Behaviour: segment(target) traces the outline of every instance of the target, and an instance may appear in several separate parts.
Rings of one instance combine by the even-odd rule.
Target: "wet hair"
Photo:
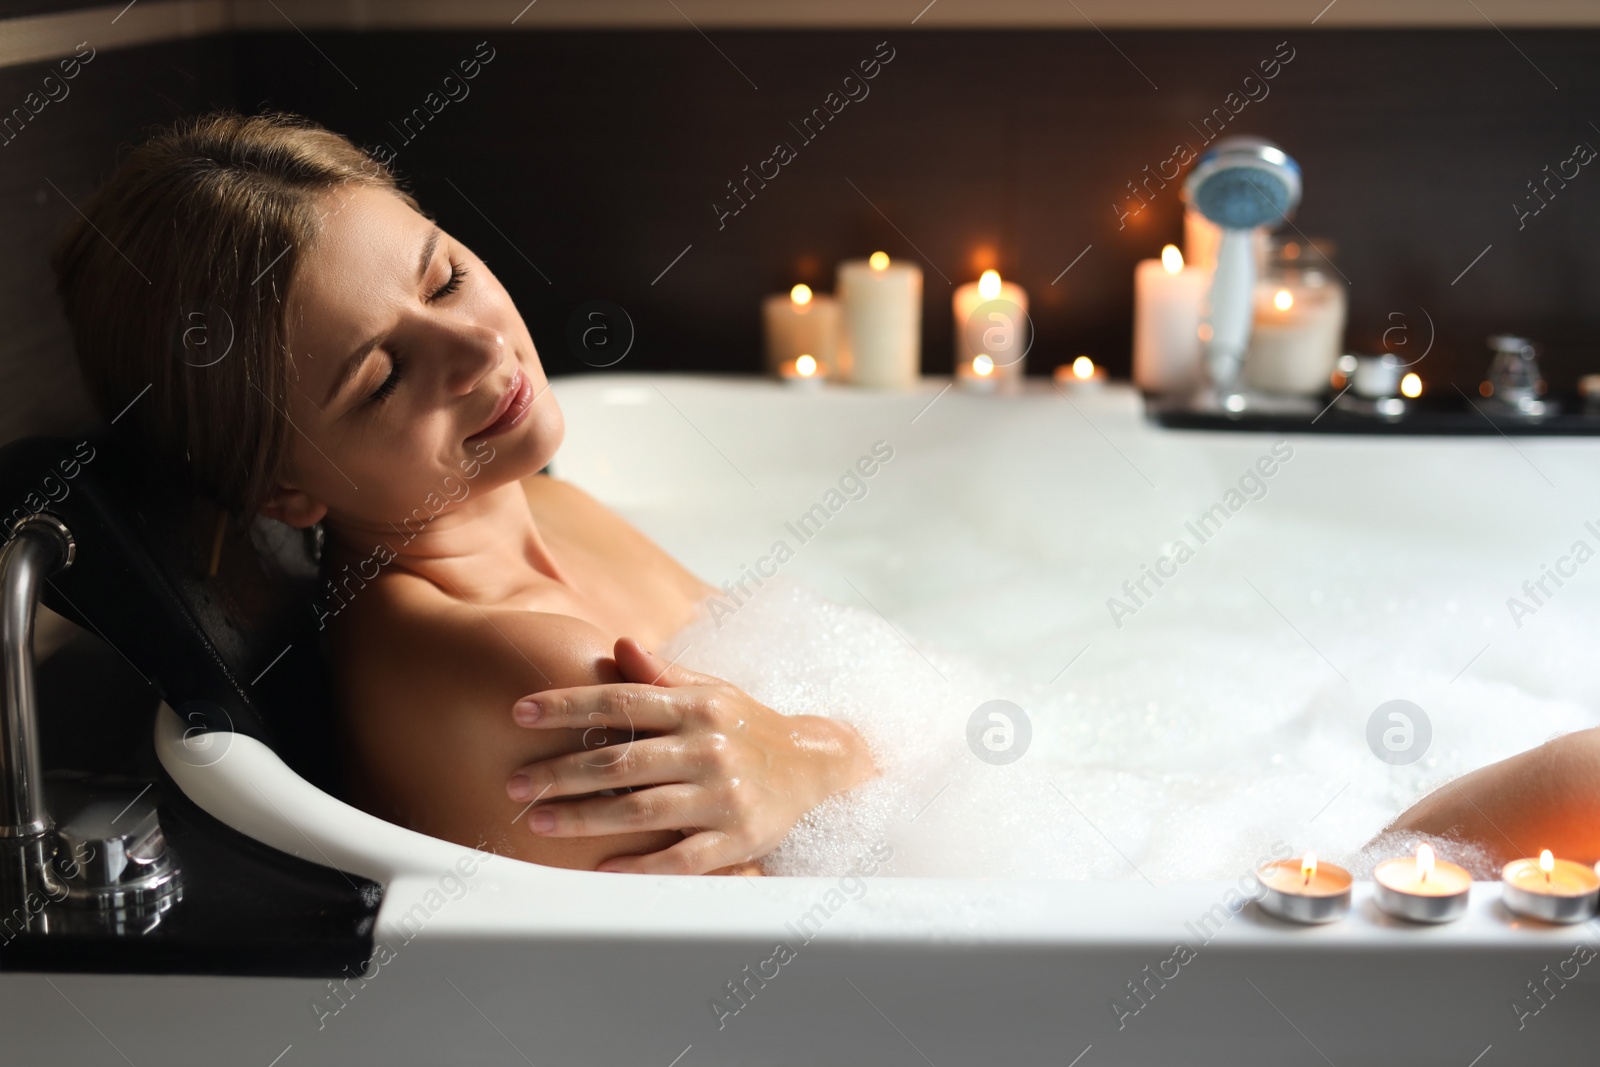
[[[319,197],[342,185],[388,188],[416,207],[385,165],[340,135],[289,114],[241,115],[219,111],[163,128],[127,153],[107,183],[73,215],[51,261],[73,335],[77,359],[97,411],[117,435],[159,467],[169,467],[237,520],[253,519],[279,478],[294,429],[286,413],[294,369],[287,343],[287,297],[301,253],[320,232]]]

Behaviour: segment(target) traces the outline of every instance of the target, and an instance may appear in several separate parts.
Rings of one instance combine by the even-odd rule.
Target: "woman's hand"
[[[626,638],[616,641],[614,656],[625,683],[540,691],[517,701],[513,719],[526,728],[586,728],[586,750],[526,765],[513,773],[507,788],[512,799],[534,803],[525,821],[536,834],[561,837],[581,837],[654,829],[679,829],[686,839],[657,853],[609,859],[598,870],[644,873],[701,874],[727,868],[738,874],[772,851],[800,818],[827,797],[854,787],[877,773],[862,739],[850,726],[813,715],[784,716],[722,680],[669,664]],[[557,798],[628,788],[625,794],[552,802]]]

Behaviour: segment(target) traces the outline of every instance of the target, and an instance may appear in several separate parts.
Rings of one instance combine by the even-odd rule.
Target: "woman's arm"
[[[482,610],[464,604],[443,612],[434,603],[425,618],[408,611],[389,616],[386,625],[347,630],[364,646],[341,648],[341,653],[381,667],[363,672],[360,691],[343,693],[353,774],[363,804],[375,813],[432,836],[550,866],[592,870],[607,858],[659,851],[683,840],[678,830],[647,829],[580,837],[543,837],[527,832],[528,803],[510,798],[505,784],[516,768],[570,753],[600,763],[615,760],[615,736],[588,728],[531,731],[517,727],[505,709],[525,694],[555,687],[591,686],[622,681],[611,656],[611,643],[596,627],[569,616],[522,611]]]
[[[1588,864],[1600,860],[1600,727],[1568,734],[1460,777],[1434,791],[1398,817],[1388,830],[1404,830],[1469,839],[1484,847],[1498,863],[1537,855],[1545,848],[1559,856]]]

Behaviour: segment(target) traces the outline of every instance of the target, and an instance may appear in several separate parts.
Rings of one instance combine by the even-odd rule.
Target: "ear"
[[[280,485],[274,487],[268,499],[260,509],[260,514],[297,528],[308,528],[321,521],[328,511],[326,505],[312,498],[301,490],[287,488]]]

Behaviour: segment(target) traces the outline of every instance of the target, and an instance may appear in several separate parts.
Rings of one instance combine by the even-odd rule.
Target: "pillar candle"
[[[1201,382],[1202,350],[1199,337],[1202,309],[1210,278],[1204,267],[1186,265],[1176,246],[1166,245],[1160,259],[1141,260],[1136,266],[1133,368],[1135,384],[1145,392],[1161,394],[1188,392]]]
[[[795,285],[788,295],[779,294],[766,297],[763,307],[765,343],[768,374],[780,374],[779,368],[805,354],[811,355],[824,367],[830,368],[835,364],[839,317],[837,303],[825,294],[814,294],[806,285]]]
[[[920,334],[922,271],[913,263],[891,263],[886,253],[875,252],[869,260],[844,261],[838,266],[836,289],[841,306],[841,328],[837,355],[841,380],[872,387],[894,388],[914,386],[920,378]]]
[[[967,283],[957,288],[952,299],[955,366],[959,375],[981,355],[988,355],[992,362],[992,376],[1001,387],[1019,384],[1023,375],[1028,341],[1027,293],[1020,285],[1002,280],[997,270],[985,270],[977,282]]]

